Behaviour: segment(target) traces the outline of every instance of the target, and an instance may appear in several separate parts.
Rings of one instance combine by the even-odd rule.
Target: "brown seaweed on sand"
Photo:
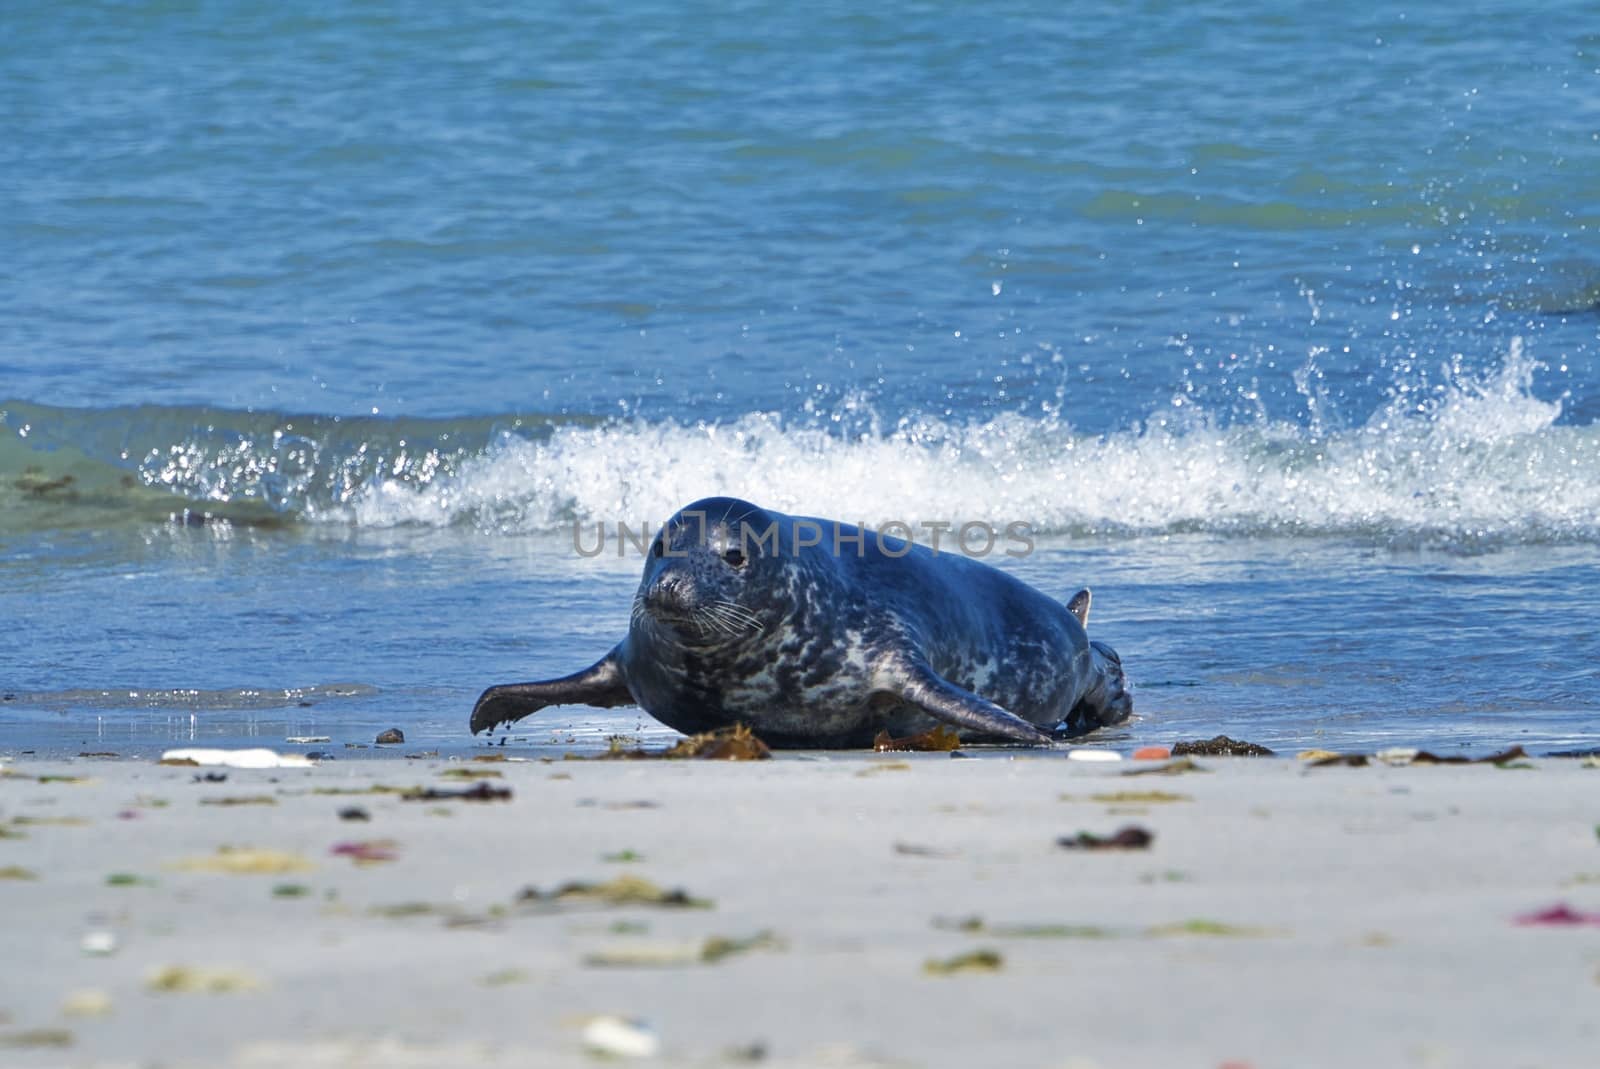
[[[877,752],[949,752],[959,748],[961,740],[955,731],[943,725],[937,725],[930,730],[899,738],[891,737],[888,731],[880,731],[874,739],[873,750]]]
[[[1182,741],[1173,745],[1171,752],[1173,756],[1273,756],[1273,751],[1261,745],[1233,739],[1225,735],[1218,735],[1209,740]]]
[[[1065,836],[1057,839],[1057,845],[1063,848],[1096,851],[1119,851],[1148,849],[1154,838],[1153,832],[1136,825],[1127,825],[1111,836],[1101,836],[1086,832],[1080,832],[1075,836]]]
[[[771,753],[766,744],[754,734],[748,726],[741,723],[684,738],[665,750],[649,751],[637,746],[629,747],[627,739],[612,737],[607,752],[588,759],[605,760],[674,760],[693,759],[738,761],[770,759]],[[584,758],[569,754],[566,759],[577,760]]]
[[[649,906],[702,909],[711,908],[713,903],[707,900],[694,898],[681,888],[664,889],[650,881],[630,874],[602,882],[571,881],[548,891],[529,886],[519,893],[515,900],[517,906],[548,907],[578,906],[607,907]]]
[[[490,801],[509,801],[513,794],[511,788],[480,781],[469,787],[456,789],[427,787],[421,787],[403,791],[400,796],[401,801],[431,801],[454,800],[483,802]]]
[[[970,972],[989,973],[996,972],[1003,968],[1004,960],[1000,953],[991,949],[982,948],[944,959],[930,959],[923,964],[924,973],[934,976],[943,976]]]

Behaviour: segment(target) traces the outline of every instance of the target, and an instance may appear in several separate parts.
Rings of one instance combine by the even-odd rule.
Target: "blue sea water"
[[[713,492],[851,521],[1030,523],[1036,551],[995,561],[1052,594],[1095,589],[1094,633],[1122,652],[1140,718],[1107,736],[1120,744],[1227,733],[1276,746],[1594,747],[1600,739],[1600,27],[1584,2],[1292,6],[1264,3],[714,4],[644,0],[588,6],[151,0],[13,8],[0,50],[0,615],[0,749],[152,751],[172,742],[321,735],[352,742],[395,724],[423,746],[466,747],[465,714],[485,684],[561,674],[590,662],[623,634],[639,559],[576,552],[573,525],[658,523],[681,504]],[[524,722],[517,747],[582,744],[650,722],[638,711],[572,708]]]

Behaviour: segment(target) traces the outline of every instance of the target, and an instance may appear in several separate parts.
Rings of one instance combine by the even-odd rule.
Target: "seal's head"
[[[699,500],[683,508],[666,523],[651,544],[632,612],[632,628],[664,629],[686,645],[711,646],[726,644],[764,629],[778,565],[778,528],[773,518],[759,507],[734,498],[717,497]]]

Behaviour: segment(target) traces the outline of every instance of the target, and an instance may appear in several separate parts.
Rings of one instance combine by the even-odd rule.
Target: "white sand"
[[[1224,1066],[1600,1066],[1600,926],[1519,927],[1515,917],[1559,903],[1600,911],[1600,769],[1542,759],[1534,767],[1303,768],[1290,759],[1202,759],[1208,774],[1123,777],[1133,765],[1084,765],[1054,755],[964,760],[932,755],[710,763],[336,761],[308,770],[228,771],[227,783],[195,783],[197,770],[130,761],[14,762],[0,784],[0,866],[36,876],[1,880],[0,1066],[39,1065],[594,1065],[581,1037],[592,1014],[646,1018],[662,1052],[637,1064],[728,1065],[759,1044],[769,1065],[1216,1067]],[[715,902],[711,909],[510,909],[521,889],[634,874]],[[313,787],[452,786],[446,767],[497,770],[516,796],[507,804],[310,794]],[[180,869],[227,845],[285,852],[312,867],[279,876]],[[1112,832],[1129,823],[1155,832],[1147,851],[1085,854],[1056,846],[1059,836]],[[1004,958],[996,972],[927,975],[924,963],[987,947]],[[1105,929],[1052,936],[951,930],[934,922],[978,916],[987,926],[1050,925]],[[777,941],[707,964],[692,959],[708,937],[750,938],[765,931]],[[362,866],[330,852],[338,843],[392,838],[398,860]],[[1095,793],[1173,791],[1190,800],[1130,807],[1091,800]],[[170,965],[169,978],[247,988],[216,993],[152,991],[150,977]],[[266,795],[276,805],[202,806],[202,800]],[[1165,930],[1192,921],[1234,927],[1233,935]],[[424,903],[434,912],[395,918],[373,909]],[[340,821],[346,806],[368,810],[370,823]],[[310,889],[304,898],[274,896],[283,883]],[[87,783],[40,782],[54,774],[92,777]],[[151,881],[113,886],[112,873]],[[629,850],[642,861],[603,860]]]

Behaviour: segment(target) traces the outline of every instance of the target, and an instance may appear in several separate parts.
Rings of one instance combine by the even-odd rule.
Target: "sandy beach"
[[[1600,769],[1566,758],[1493,765],[1311,768],[1291,758],[1200,758],[1173,774],[1160,762],[1080,763],[1055,753],[783,756],[765,762],[477,761],[392,757],[266,770],[177,767],[130,759],[10,760],[0,781],[0,880],[6,965],[0,987],[0,1066],[566,1066],[608,1057],[643,1065],[1174,1067],[1401,1066],[1595,1066],[1600,1045]],[[409,797],[406,790],[476,794],[473,798]]]

